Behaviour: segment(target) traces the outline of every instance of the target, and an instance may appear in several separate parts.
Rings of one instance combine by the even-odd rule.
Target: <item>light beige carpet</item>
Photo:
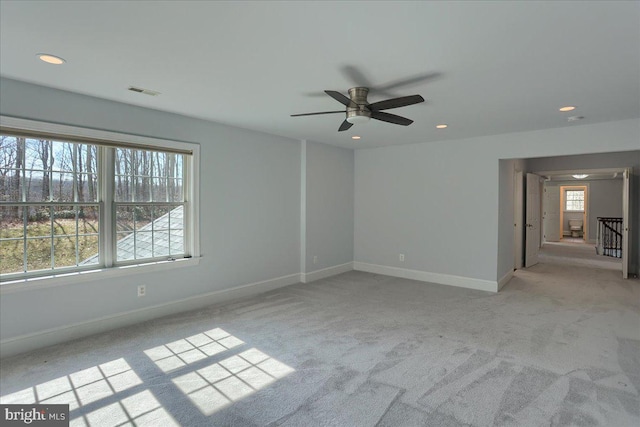
[[[585,266],[622,271],[622,259],[608,256],[600,255],[596,254],[595,244],[581,243],[551,242],[545,242],[539,252],[539,258],[541,262],[565,265]]]
[[[71,403],[72,425],[109,426],[126,425],[243,426],[640,426],[640,282],[622,280],[617,271],[544,263],[519,272],[498,295],[353,271],[309,284],[299,284],[223,306],[177,315],[3,360],[0,371],[2,402]]]

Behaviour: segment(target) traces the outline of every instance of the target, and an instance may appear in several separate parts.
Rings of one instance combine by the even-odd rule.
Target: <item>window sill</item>
[[[86,282],[88,281],[103,280],[136,274],[148,273],[186,267],[196,266],[200,263],[200,258],[184,258],[171,261],[161,261],[99,269],[59,274],[54,274],[47,276],[28,278],[4,282],[0,284],[0,295],[24,291],[40,289]]]

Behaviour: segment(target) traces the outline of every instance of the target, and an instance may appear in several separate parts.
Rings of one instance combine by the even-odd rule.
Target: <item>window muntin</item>
[[[584,211],[584,190],[566,190],[565,195],[565,211]]]
[[[189,229],[185,192],[187,157],[168,148],[168,152],[86,144],[43,137],[39,134],[36,138],[0,134],[0,272],[3,280],[12,279],[25,275],[42,275],[49,271],[64,271],[105,267],[117,264],[184,256],[189,254],[184,232]],[[126,242],[135,241],[133,253],[127,253]],[[104,159],[114,159],[111,167],[102,167]],[[106,194],[104,188],[113,189],[112,194]],[[122,216],[119,212],[130,213]]]

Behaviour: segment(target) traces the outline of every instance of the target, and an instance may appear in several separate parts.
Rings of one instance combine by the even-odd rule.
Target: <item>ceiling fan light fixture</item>
[[[576,174],[572,175],[574,177],[572,178],[579,179],[583,179],[588,177],[590,175],[586,174]]]
[[[360,124],[367,123],[370,119],[370,117],[363,115],[356,115],[348,117],[347,117],[346,121],[352,124]]]

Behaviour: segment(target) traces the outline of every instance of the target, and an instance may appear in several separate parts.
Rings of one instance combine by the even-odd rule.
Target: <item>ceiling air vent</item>
[[[127,89],[130,91],[131,91],[148,95],[153,96],[157,96],[161,93],[156,91],[141,88],[132,86],[131,86]]]

